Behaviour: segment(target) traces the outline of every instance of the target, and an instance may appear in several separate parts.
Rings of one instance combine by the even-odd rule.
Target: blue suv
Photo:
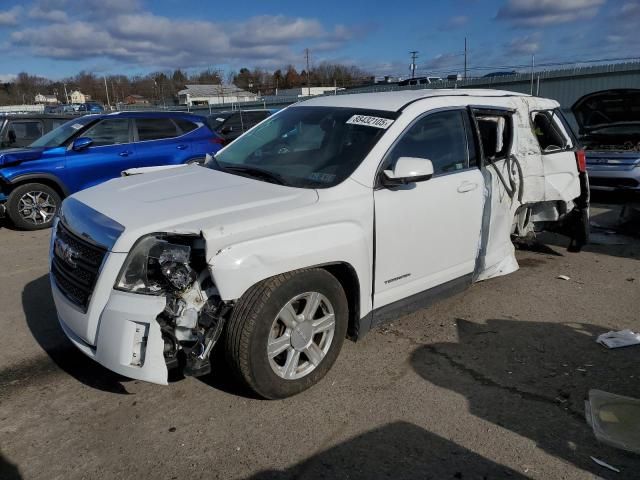
[[[207,153],[214,154],[222,147],[223,139],[211,131],[203,117],[179,112],[120,112],[100,115],[88,115],[74,119],[53,130],[23,149],[0,150],[0,217],[7,215],[16,227],[25,230],[36,230],[50,226],[63,198],[75,192],[119,176],[123,170],[139,167],[203,162]]]

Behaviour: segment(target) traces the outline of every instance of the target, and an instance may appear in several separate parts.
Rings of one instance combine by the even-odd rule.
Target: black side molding
[[[454,279],[445,283],[403,299],[397,301],[374,310],[361,319],[357,331],[357,339],[362,339],[366,333],[373,328],[403,316],[428,307],[437,302],[464,291],[472,284],[473,274],[470,274]]]

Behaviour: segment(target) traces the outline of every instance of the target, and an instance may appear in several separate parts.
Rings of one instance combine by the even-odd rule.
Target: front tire
[[[7,205],[7,212],[10,219],[16,228],[29,231],[49,228],[60,207],[61,201],[60,195],[52,188],[47,185],[38,183],[28,183],[17,187],[9,194]]]
[[[325,376],[336,360],[346,335],[348,323],[348,306],[346,297],[341,285],[333,275],[322,269],[310,269],[276,276],[261,282],[248,290],[238,302],[228,323],[225,339],[225,350],[228,363],[239,379],[253,391],[264,398],[273,399],[289,397],[309,388]]]

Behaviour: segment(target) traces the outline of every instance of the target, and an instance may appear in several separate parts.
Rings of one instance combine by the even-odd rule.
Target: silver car
[[[579,130],[580,140],[585,149],[590,185],[592,189],[609,190],[633,190],[640,191],[640,89],[615,89],[591,93],[579,99],[572,108]]]

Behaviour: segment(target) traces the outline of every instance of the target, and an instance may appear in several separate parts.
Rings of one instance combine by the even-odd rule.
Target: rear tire
[[[324,377],[336,360],[346,335],[348,323],[348,303],[341,285],[334,276],[322,269],[311,269],[283,274],[270,278],[250,288],[237,303],[227,325],[225,337],[225,351],[227,362],[238,378],[255,393],[267,399],[276,399],[292,396],[312,386]]]
[[[61,201],[60,195],[52,188],[47,185],[39,183],[28,183],[17,187],[9,194],[7,205],[7,213],[10,219],[16,228],[29,231],[43,229],[50,227],[60,207]]]

